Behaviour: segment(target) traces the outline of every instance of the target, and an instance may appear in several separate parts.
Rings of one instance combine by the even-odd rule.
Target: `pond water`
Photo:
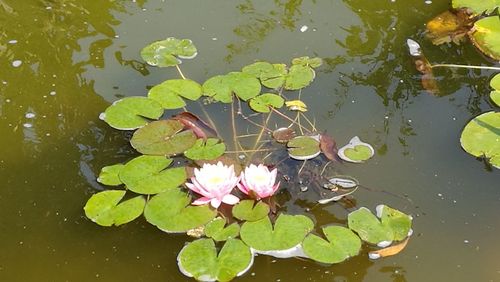
[[[94,180],[101,167],[130,159],[135,153],[128,144],[128,136],[109,127],[97,117],[111,102],[121,97],[146,94],[148,88],[168,78],[179,77],[174,69],[160,69],[146,66],[138,54],[147,43],[170,36],[192,39],[200,51],[196,59],[182,63],[182,72],[199,83],[214,75],[235,71],[257,59],[286,63],[296,56],[320,56],[327,62],[318,71],[315,82],[302,93],[320,129],[326,130],[342,145],[356,134],[376,148],[376,157],[362,165],[342,164],[335,169],[355,177],[368,188],[358,190],[354,196],[358,207],[365,206],[373,210],[377,204],[384,203],[413,215],[415,232],[406,249],[398,255],[376,261],[368,260],[366,252],[344,263],[328,266],[293,258],[277,260],[263,256],[257,257],[254,267],[238,281],[500,281],[500,246],[498,242],[500,202],[500,173],[464,152],[458,143],[462,127],[474,116],[493,107],[488,102],[488,81],[494,73],[490,71],[443,69],[436,71],[441,97],[424,92],[405,45],[407,37],[421,42],[430,62],[491,65],[471,45],[433,47],[424,37],[425,21],[451,6],[447,1],[354,0],[334,1],[295,0],[255,1],[151,1],[0,0],[0,215],[0,281],[191,281],[178,271],[175,258],[187,239],[184,235],[167,235],[141,219],[120,227],[103,228],[86,219],[82,209],[89,196],[104,188]],[[314,208],[313,215],[319,224],[334,220],[345,222],[347,211],[338,203]],[[289,208],[302,203],[288,202]]]

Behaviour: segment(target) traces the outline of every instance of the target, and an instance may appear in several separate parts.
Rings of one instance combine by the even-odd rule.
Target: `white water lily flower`
[[[222,202],[231,205],[233,205],[239,202],[239,198],[231,194],[230,193],[239,181],[241,177],[236,177],[233,164],[229,167],[220,162],[216,164],[204,164],[201,169],[194,168],[194,177],[190,178],[192,183],[184,183],[191,190],[203,196],[192,203],[194,205],[202,205],[210,202],[210,203],[214,208],[218,208]]]
[[[241,182],[237,184],[238,188],[244,193],[248,195],[256,197],[258,199],[265,198],[271,196],[275,193],[279,186],[280,182],[275,184],[277,172],[276,168],[270,172],[267,166],[260,164],[258,166],[251,164],[250,166],[246,167],[244,172],[242,172],[241,177]]]

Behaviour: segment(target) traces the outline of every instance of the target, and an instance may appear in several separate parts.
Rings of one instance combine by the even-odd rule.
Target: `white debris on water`
[[[22,65],[22,61],[20,60],[15,60],[12,62],[12,66],[17,68],[18,67]]]
[[[307,25],[303,25],[300,29],[301,32],[304,32],[308,30],[308,26]]]

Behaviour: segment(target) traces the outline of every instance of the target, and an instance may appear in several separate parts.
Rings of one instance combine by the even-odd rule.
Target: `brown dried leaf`
[[[208,138],[217,137],[217,133],[212,127],[202,120],[197,116],[189,112],[183,112],[172,117],[172,119],[177,120],[183,124],[185,128],[191,129],[195,134],[199,138],[207,139]]]
[[[458,45],[462,41],[464,41],[468,31],[470,30],[473,24],[473,19],[468,13],[466,9],[461,9],[454,12],[450,11],[446,11],[440,14],[431,20],[426,24],[427,28],[427,32],[426,36],[431,40],[433,44],[438,45],[445,43],[453,42]]]
[[[280,143],[286,143],[295,137],[295,132],[293,129],[286,127],[281,127],[283,128],[279,128],[273,131],[272,135],[275,140]]]
[[[324,133],[320,135],[320,148],[323,153],[328,159],[333,161],[334,160],[340,161],[340,160],[337,154],[338,152],[336,141],[330,136],[325,133]]]
[[[389,247],[374,251],[370,252],[369,253],[369,257],[373,259],[395,255],[402,251],[406,246],[408,242],[410,237],[407,237],[406,239],[395,245],[389,246]]]

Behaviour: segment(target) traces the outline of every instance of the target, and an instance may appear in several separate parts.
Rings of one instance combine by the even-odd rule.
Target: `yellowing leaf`
[[[303,102],[300,100],[291,100],[293,101],[289,101],[285,102],[285,104],[288,108],[289,110],[294,111],[306,112],[307,110],[307,105]]]
[[[390,246],[382,249],[370,252],[369,253],[369,257],[372,259],[378,259],[378,258],[390,256],[395,255],[402,251],[406,246],[409,240],[409,237],[408,237],[400,243],[395,245]]]

